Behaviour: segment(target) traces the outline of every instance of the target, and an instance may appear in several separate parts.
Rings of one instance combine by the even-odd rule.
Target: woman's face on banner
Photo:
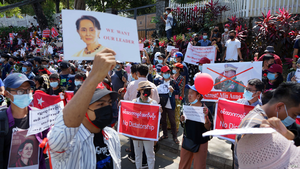
[[[81,38],[87,45],[90,44],[94,43],[98,40],[100,32],[100,30],[98,30],[90,20],[85,19],[80,21],[80,27],[78,31],[79,34]]]
[[[23,149],[20,153],[20,156],[24,158],[30,158],[32,156],[33,150],[33,145],[30,143],[26,143]]]

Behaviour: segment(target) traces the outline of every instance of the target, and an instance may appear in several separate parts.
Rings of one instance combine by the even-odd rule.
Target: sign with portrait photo
[[[136,62],[140,62],[139,45],[136,20],[111,14],[97,12],[77,10],[62,10],[63,39],[64,53],[64,60],[93,60],[95,55],[106,48],[110,48],[116,52],[116,60],[123,61]]]
[[[216,101],[220,98],[226,98],[224,99],[235,101],[243,97],[244,90],[249,80],[256,78],[262,80],[262,62],[231,62],[229,63],[206,64],[203,64],[203,73],[208,73],[214,79],[214,84],[213,88],[209,94],[203,95],[204,101]]]
[[[28,130],[19,129],[14,127],[13,131],[9,157],[8,169],[38,169],[39,167],[39,143],[35,136],[36,135],[26,136]]]

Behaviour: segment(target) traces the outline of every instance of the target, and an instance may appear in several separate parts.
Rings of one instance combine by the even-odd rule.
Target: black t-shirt
[[[96,151],[96,156],[97,160],[96,169],[113,169],[113,160],[110,154],[107,146],[104,142],[102,132],[98,133],[96,133],[94,137],[94,144]]]
[[[17,127],[21,129],[28,129],[29,127],[29,113],[27,116],[21,119],[15,119],[14,118],[15,122],[14,126],[10,127],[9,130],[9,131],[5,138],[4,143],[4,168],[7,168],[9,157],[10,148],[11,144],[12,134],[12,129]]]
[[[60,86],[64,87],[68,90],[70,91],[74,91],[75,85],[74,83],[75,79],[75,75],[68,74],[66,75],[60,75]]]
[[[58,94],[65,91],[65,88],[63,87],[59,87],[59,88],[55,90],[51,87],[49,91],[49,95],[60,95]]]

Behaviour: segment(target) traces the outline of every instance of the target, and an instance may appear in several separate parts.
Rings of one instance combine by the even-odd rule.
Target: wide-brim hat
[[[138,88],[137,90],[139,91],[140,90],[148,89],[152,89],[153,88],[150,83],[149,81],[141,81],[140,83],[139,81]]]
[[[101,89],[96,89],[91,100],[90,105],[101,99],[103,97],[109,94],[110,95],[113,102],[118,98],[118,93],[113,91],[111,91],[105,88]]]

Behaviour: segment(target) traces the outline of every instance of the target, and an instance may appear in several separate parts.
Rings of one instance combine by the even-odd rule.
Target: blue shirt
[[[0,87],[4,86],[4,84],[1,78],[0,80]]]
[[[204,41],[203,39],[199,41],[198,41],[201,45],[202,46],[210,46],[211,45],[211,41],[209,40]]]
[[[75,87],[74,80],[75,82],[75,75],[68,74],[66,75],[60,75],[60,86],[64,87],[68,90],[70,91],[74,91]]]
[[[2,79],[5,79],[6,78],[6,74],[9,74],[11,71],[11,65],[8,63],[6,63],[2,68]]]
[[[188,84],[189,76],[189,74],[187,66],[184,62],[181,62],[182,65],[183,63],[184,68],[183,66],[183,70],[180,74],[186,78],[186,83],[184,84]]]

